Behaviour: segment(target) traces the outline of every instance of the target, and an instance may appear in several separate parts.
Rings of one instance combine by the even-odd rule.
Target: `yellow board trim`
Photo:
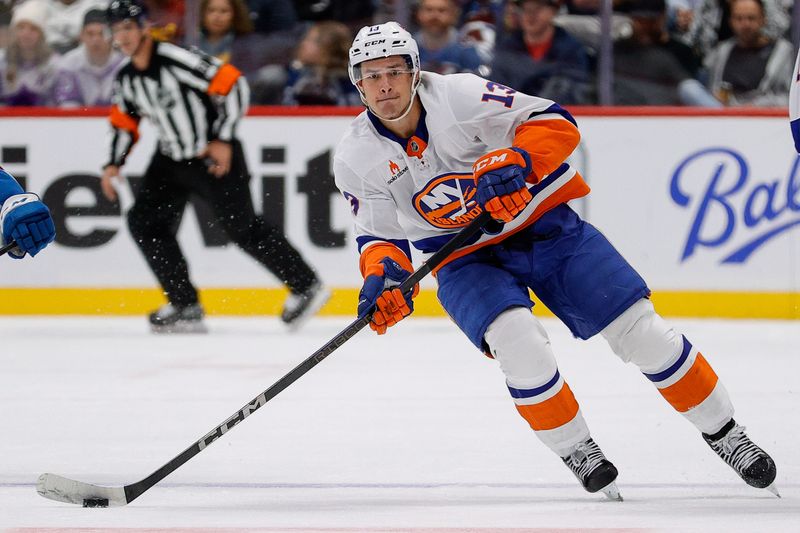
[[[141,315],[153,310],[165,301],[159,290],[151,288],[0,288],[0,315]],[[800,319],[800,293],[665,291],[657,291],[651,297],[660,315],[676,317],[786,319]],[[208,314],[241,316],[256,315],[278,315],[287,293],[286,289],[239,288],[210,288],[202,290],[200,298]],[[336,288],[328,304],[320,311],[323,316],[354,316],[359,289]],[[421,290],[415,301],[415,316],[445,316],[433,289]],[[535,313],[539,316],[554,316],[536,299]]]

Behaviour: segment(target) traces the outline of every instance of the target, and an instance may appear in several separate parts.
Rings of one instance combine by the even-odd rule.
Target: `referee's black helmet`
[[[110,25],[124,20],[131,19],[141,26],[146,18],[146,11],[144,6],[138,0],[112,0],[108,6],[106,11],[108,23]]]

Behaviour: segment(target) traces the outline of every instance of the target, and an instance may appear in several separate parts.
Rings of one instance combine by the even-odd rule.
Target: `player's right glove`
[[[532,167],[529,153],[519,148],[513,147],[493,151],[486,154],[476,161],[473,167],[473,173],[477,188],[476,199],[480,206],[496,220],[504,222],[509,222],[524,209],[533,198],[528,189],[526,179],[531,172]]]
[[[363,285],[359,295],[358,312],[358,318],[364,318],[374,306],[375,310],[369,326],[380,335],[386,333],[387,328],[394,325],[413,312],[413,297],[416,293],[417,288],[406,294],[400,292],[399,285],[412,274],[389,257],[385,257],[378,263],[373,265],[367,270]]]
[[[54,224],[49,210],[45,204],[41,202],[36,194],[30,193],[12,195],[5,201],[0,209],[0,230],[3,245],[13,240],[18,245],[8,252],[10,256],[17,259],[22,259],[28,252],[32,257],[54,240],[55,234]]]

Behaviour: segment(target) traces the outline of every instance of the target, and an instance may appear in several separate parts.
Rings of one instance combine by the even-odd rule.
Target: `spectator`
[[[563,104],[585,104],[591,101],[590,71],[589,58],[585,49],[577,40],[563,29],[554,25],[553,21],[560,6],[560,0],[517,0],[521,29],[513,33],[498,44],[492,66],[492,79],[522,92],[557,101]]]
[[[247,0],[247,4],[255,32],[261,34],[268,34],[274,32],[290,31],[297,23],[297,15],[291,0]]]
[[[311,26],[299,44],[295,60],[289,71],[288,83],[284,95],[284,105],[360,105],[360,95],[350,81],[347,70],[348,60],[348,52],[352,39],[352,34],[345,24],[333,21],[316,22]]]
[[[497,38],[497,31],[494,24],[481,20],[474,20],[466,23],[461,26],[458,32],[458,42],[464,46],[474,48],[479,55],[482,65],[489,65],[492,61]],[[488,75],[488,67],[485,73],[480,73]]]
[[[297,15],[291,0],[246,0],[254,31],[233,41],[230,61],[245,74],[251,89],[251,103],[263,105],[281,104],[287,80],[287,72],[292,54],[303,34],[303,27],[297,23]]]
[[[249,17],[249,13],[243,0],[201,0],[200,7],[201,33],[199,47],[202,51],[225,62],[230,62],[233,43],[236,38],[249,34],[253,31],[253,24]]]
[[[709,70],[709,89],[725,106],[784,106],[788,98],[794,64],[794,50],[792,44],[781,38],[776,40],[764,35],[765,13],[763,0],[731,0],[730,25],[734,36],[718,45],[706,59],[706,65]]]
[[[8,42],[9,27],[12,13],[12,2],[10,1],[0,0],[0,49],[5,49]]]
[[[78,46],[84,18],[87,12],[93,9],[105,9],[108,0],[46,0],[49,5],[49,13],[45,30],[48,42],[55,51],[62,54]]]
[[[104,10],[95,9],[89,11],[84,18],[83,27],[80,36],[81,45],[63,56],[59,62],[54,89],[54,104],[63,107],[71,107],[106,106],[110,105],[114,78],[123,60],[122,54],[113,48],[109,29]]]
[[[418,44],[421,66],[423,70],[444,74],[459,72],[477,72],[482,63],[480,55],[474,47],[462,45],[459,41],[456,26],[459,16],[459,9],[454,0],[420,0],[416,14],[419,30],[414,37]]]
[[[56,56],[46,41],[44,31],[47,20],[48,6],[43,0],[30,0],[15,7],[12,17],[10,40],[0,64],[0,98],[7,105],[23,106],[42,105],[49,105],[55,76]]]
[[[565,0],[566,12],[572,15],[580,15],[595,16],[601,13],[602,0]],[[612,0],[612,9],[616,10],[624,0]]]
[[[702,0],[694,14],[691,26],[685,37],[685,42],[694,48],[701,57],[705,57],[719,42],[732,38],[733,32],[730,23],[731,0]],[[763,32],[766,36],[775,39],[783,36],[790,26],[791,20],[788,13],[781,5],[780,0],[764,0],[765,24]]]
[[[632,35],[628,38],[616,41],[614,45],[614,100],[617,105],[690,105],[720,107],[719,103],[696,78],[701,66],[701,61],[688,46],[671,38],[666,28],[666,8],[664,0],[632,0],[624,6],[631,19]]]
[[[481,21],[500,27],[504,18],[506,5],[512,3],[512,0],[461,0],[462,12],[461,25],[474,21]]]
[[[670,34],[679,40],[685,41],[688,35],[693,23],[695,15],[702,1],[703,0],[667,0],[667,26]]]
[[[364,25],[374,24],[373,18],[376,12],[376,2],[372,0],[294,0],[294,4],[299,20],[309,22],[329,20],[333,20],[345,23],[353,34]]]

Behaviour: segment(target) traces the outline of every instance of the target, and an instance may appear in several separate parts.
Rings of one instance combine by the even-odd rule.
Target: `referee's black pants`
[[[198,302],[197,290],[190,281],[187,263],[176,238],[178,227],[190,194],[195,193],[209,203],[218,222],[233,242],[268,269],[293,292],[305,292],[314,282],[317,276],[279,229],[255,214],[249,183],[249,174],[240,141],[233,141],[232,146],[232,157],[230,172],[220,179],[209,173],[203,161],[199,159],[175,161],[157,152],[153,157],[144,176],[134,204],[128,213],[128,224],[132,235],[168,299],[173,305],[181,307]]]

